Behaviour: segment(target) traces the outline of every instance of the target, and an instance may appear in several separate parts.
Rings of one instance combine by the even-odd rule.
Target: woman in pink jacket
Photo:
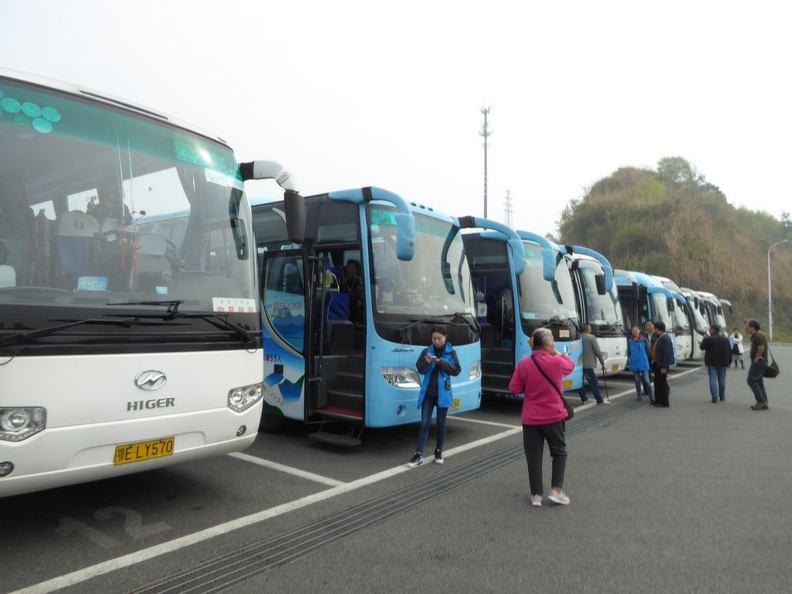
[[[532,506],[538,507],[542,505],[543,492],[542,467],[544,444],[546,439],[552,460],[552,489],[548,499],[558,505],[569,505],[569,499],[563,491],[564,474],[567,456],[565,437],[565,421],[567,413],[562,400],[563,384],[562,378],[574,370],[575,364],[568,356],[556,352],[552,332],[546,328],[539,328],[533,334],[531,341],[533,356],[523,358],[518,364],[511,379],[509,387],[511,394],[524,394],[522,413],[523,440],[528,469]]]

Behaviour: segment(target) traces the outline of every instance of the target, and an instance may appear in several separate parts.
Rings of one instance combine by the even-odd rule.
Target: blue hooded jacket
[[[435,369],[438,365],[440,369],[437,375],[438,408],[450,408],[453,404],[453,395],[449,376],[457,376],[462,372],[457,355],[450,343],[446,342],[442,355],[438,357],[438,363],[428,363],[425,358],[430,349],[434,356],[435,350],[433,345],[423,350],[416,363],[417,370],[423,377],[416,408],[420,409]]]

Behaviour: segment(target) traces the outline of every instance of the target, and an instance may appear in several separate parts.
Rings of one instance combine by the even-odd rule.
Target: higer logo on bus
[[[145,391],[152,391],[160,388],[167,382],[167,377],[163,372],[155,370],[149,370],[140,373],[136,376],[134,382],[136,387]],[[165,398],[156,398],[145,400],[135,400],[127,402],[127,412],[138,411],[172,407],[175,406],[175,398],[171,397]]]
[[[166,375],[163,372],[155,370],[150,370],[139,373],[135,378],[134,383],[137,388],[146,391],[153,391],[159,389],[166,383],[167,379]]]

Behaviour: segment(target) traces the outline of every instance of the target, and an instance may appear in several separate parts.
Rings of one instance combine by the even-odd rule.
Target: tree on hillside
[[[704,179],[687,160],[681,157],[667,157],[658,160],[658,173],[662,179],[685,185],[699,185],[703,183]]]
[[[571,201],[562,213],[559,223],[559,243],[584,245],[605,255],[615,267],[673,278],[680,285],[711,292],[734,303],[734,321],[749,317],[766,320],[767,289],[766,282],[766,262],[768,245],[781,239],[792,238],[792,221],[786,212],[780,221],[766,213],[733,207],[716,185],[711,184],[682,157],[669,157],[659,160],[657,171],[630,167],[620,168],[609,176],[597,181],[581,198]],[[774,320],[779,328],[792,329],[792,250],[778,250],[773,256]]]
[[[781,215],[781,224],[786,233],[788,234],[792,233],[792,221],[790,218],[790,212],[783,211]]]

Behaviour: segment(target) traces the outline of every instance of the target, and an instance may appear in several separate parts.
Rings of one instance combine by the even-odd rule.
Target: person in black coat
[[[654,325],[654,333],[657,337],[653,346],[654,377],[655,399],[655,407],[669,407],[668,371],[675,361],[674,354],[674,346],[670,335],[666,334],[666,327],[664,321],[657,321]]]
[[[704,362],[708,370],[711,401],[714,403],[725,400],[726,371],[731,362],[731,350],[729,338],[721,333],[720,325],[712,324],[708,333],[702,340],[700,344],[701,350],[705,351]]]

